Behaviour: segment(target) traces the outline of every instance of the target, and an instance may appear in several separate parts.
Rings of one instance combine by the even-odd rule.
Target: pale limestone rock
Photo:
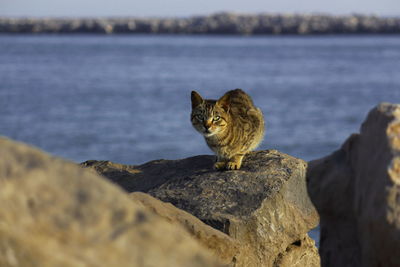
[[[310,162],[307,177],[309,194],[321,217],[321,231],[320,252],[322,266],[327,267],[345,266],[358,267],[396,267],[400,266],[400,137],[400,105],[384,103],[371,110],[361,128],[360,134],[352,134],[339,150],[324,158]]]
[[[45,267],[63,266],[79,267],[88,266],[92,267],[128,266],[139,267],[180,266],[184,267],[191,266],[203,267],[208,266],[220,266],[208,251],[194,240],[180,225],[173,225],[147,209],[139,202],[132,201],[124,191],[94,173],[83,169],[76,165],[50,156],[34,148],[0,137],[0,267],[28,267],[32,266]]]

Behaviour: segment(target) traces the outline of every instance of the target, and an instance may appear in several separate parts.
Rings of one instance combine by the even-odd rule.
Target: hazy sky
[[[355,13],[372,14],[394,16],[400,16],[400,0],[199,0],[195,1],[187,0],[76,0],[0,0],[0,16],[73,16],[77,17],[82,16],[183,16],[208,14],[223,11],[231,11],[239,13],[258,13],[262,12],[283,13],[314,13],[318,12],[336,14],[346,14]]]

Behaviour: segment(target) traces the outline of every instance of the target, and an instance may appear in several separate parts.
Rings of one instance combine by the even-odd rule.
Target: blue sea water
[[[189,120],[190,106],[190,90],[196,90],[206,98],[218,98],[227,90],[241,88],[248,92],[265,114],[266,124],[266,137],[259,149],[276,149],[306,160],[322,157],[337,149],[351,133],[357,132],[368,111],[381,101],[400,103],[400,36],[289,36],[249,37],[232,36],[104,35],[0,35],[0,134],[18,140],[37,146],[52,154],[78,162],[90,159],[107,160],[128,164],[138,164],[155,159],[176,159],[201,154],[211,154],[202,138],[192,127]]]
[[[400,103],[400,36],[331,36],[311,37],[289,36],[259,37],[217,36],[97,35],[0,35],[0,134],[37,146],[53,154],[78,162],[90,159],[105,159],[127,164],[138,164],[158,158],[173,159],[210,153],[201,136],[195,132],[189,121],[190,105],[190,90],[196,90],[208,98],[218,98],[228,89],[243,88],[254,98],[254,102],[263,110],[266,120],[266,137],[259,149],[276,149],[307,160],[323,156],[338,148],[351,133],[357,132],[368,111],[382,101]]]

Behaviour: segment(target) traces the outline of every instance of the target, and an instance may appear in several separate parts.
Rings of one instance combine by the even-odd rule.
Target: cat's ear
[[[217,102],[217,104],[221,107],[227,112],[229,111],[230,107],[230,96],[229,92],[225,93]]]
[[[196,91],[192,91],[191,94],[191,98],[192,106],[193,110],[195,108],[202,103],[203,103],[204,100],[203,99]]]

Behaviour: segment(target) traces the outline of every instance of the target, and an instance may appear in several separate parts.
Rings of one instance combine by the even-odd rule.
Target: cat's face
[[[192,124],[196,130],[206,137],[209,137],[222,132],[226,129],[229,121],[229,118],[227,110],[227,106],[220,100],[217,101],[213,100],[204,100],[197,92],[193,91],[191,95],[192,104],[192,108],[191,119]]]

